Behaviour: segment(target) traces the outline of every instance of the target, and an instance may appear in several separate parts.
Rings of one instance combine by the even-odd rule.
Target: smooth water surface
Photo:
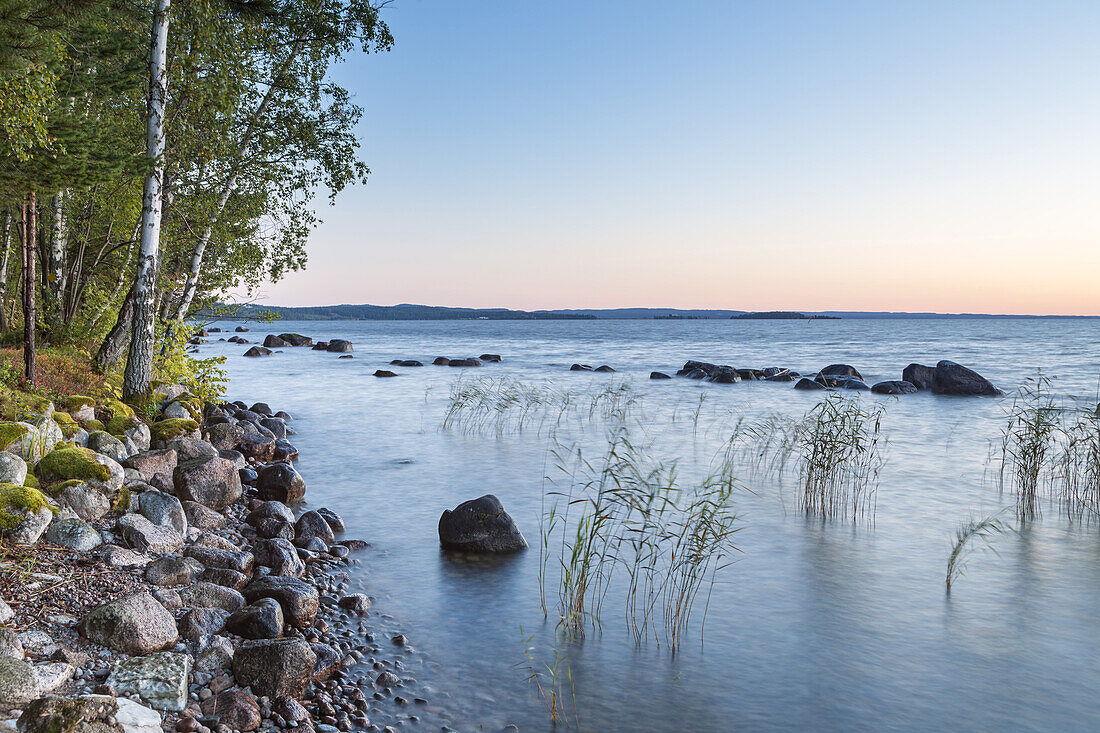
[[[299,332],[320,340],[343,337],[355,343],[354,358],[289,347],[269,358],[242,358],[245,347],[211,340],[199,353],[228,355],[232,399],[261,400],[292,413],[310,505],[331,507],[345,517],[350,535],[371,541],[355,579],[427,659],[414,673],[436,691],[454,729],[550,729],[547,711],[530,682],[524,650],[531,635],[539,663],[554,661],[555,634],[539,608],[538,543],[546,476],[555,472],[549,430],[471,432],[440,429],[454,382],[504,376],[586,395],[627,382],[635,394],[646,448],[659,461],[680,461],[689,477],[706,469],[740,417],[801,416],[823,397],[782,383],[709,384],[682,379],[650,381],[650,370],[673,372],[690,358],[749,367],[782,366],[808,373],[834,362],[853,363],[869,383],[898,378],[905,364],[951,359],[976,369],[1010,394],[1040,368],[1063,397],[1095,402],[1100,365],[1100,320],[627,321],[291,322],[251,326],[254,343],[266,333]],[[718,576],[701,632],[702,606],[684,646],[675,654],[653,640],[637,647],[626,629],[621,605],[609,601],[600,631],[557,651],[571,675],[579,728],[589,731],[863,730],[934,729],[1086,730],[1100,727],[1100,527],[1070,523],[1055,506],[1044,505],[1044,517],[1024,531],[995,539],[996,553],[977,553],[949,598],[944,591],[945,563],[959,524],[1012,504],[999,493],[990,451],[997,446],[1011,398],[944,398],[925,393],[899,398],[862,394],[860,400],[885,405],[886,463],[880,475],[873,523],[810,520],[792,506],[793,481],[744,475],[736,501],[740,519],[735,562]],[[448,556],[439,549],[435,526],[442,510],[486,493],[498,495],[533,547],[522,555],[490,561]],[[434,356],[475,356],[484,352],[502,354],[504,361],[474,370],[429,366]],[[606,426],[580,420],[569,423],[556,440],[578,440],[598,450]],[[398,379],[371,376],[395,358],[422,360],[424,368],[396,368]],[[571,363],[611,364],[616,374],[570,373]]]

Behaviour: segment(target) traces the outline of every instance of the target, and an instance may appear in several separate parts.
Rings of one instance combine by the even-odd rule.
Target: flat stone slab
[[[138,657],[133,657],[119,661],[114,667],[106,682],[121,696],[137,693],[146,704],[155,709],[181,711],[186,707],[188,696],[188,679],[191,661],[189,655],[171,652],[160,652]]]

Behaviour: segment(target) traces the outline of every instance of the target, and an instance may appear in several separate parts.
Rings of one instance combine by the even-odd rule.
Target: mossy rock
[[[69,439],[79,430],[79,426],[75,420],[66,412],[55,412],[53,416],[54,420],[60,428],[65,439]]]
[[[117,399],[107,398],[97,409],[97,418],[105,422],[106,430],[115,435],[124,434],[126,430],[140,423],[133,408]]]
[[[95,419],[90,419],[83,422],[84,428],[90,432],[102,431],[106,428],[105,424],[99,420]]]
[[[119,493],[112,507],[112,511],[126,511],[130,509],[131,495],[130,487],[124,485],[119,491]]]
[[[38,488],[40,484],[38,478],[32,473],[28,473],[24,481],[24,485],[30,487],[34,488]]]
[[[75,411],[87,406],[94,406],[96,403],[95,399],[82,395],[70,395],[66,401],[66,406],[68,410]]]
[[[67,488],[74,486],[86,485],[85,481],[78,479],[70,479],[50,485],[46,490],[50,496],[57,496]],[[32,477],[28,474],[28,480]],[[35,485],[37,486],[37,481]]]
[[[49,484],[70,479],[96,480],[106,483],[111,477],[111,469],[96,460],[98,454],[89,449],[81,447],[67,447],[57,449],[46,455],[40,460],[35,468],[35,472],[41,480]]]
[[[199,425],[196,420],[184,418],[169,418],[153,423],[150,427],[153,440],[167,441],[179,437],[191,434],[199,430]]]
[[[201,421],[203,416],[203,401],[196,397],[188,395],[177,398],[164,408],[167,410],[169,405],[173,404],[177,404],[184,408],[193,420],[197,421]]]
[[[18,422],[0,422],[0,451],[18,442],[22,441],[25,436],[32,432],[33,428],[31,426]]]
[[[16,528],[22,521],[21,513],[28,510],[36,512],[44,508],[52,508],[46,495],[32,487],[15,485],[8,483],[0,483],[0,530],[8,531]]]

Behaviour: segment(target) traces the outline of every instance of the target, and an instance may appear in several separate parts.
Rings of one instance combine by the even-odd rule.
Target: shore
[[[348,569],[368,543],[345,537],[342,518],[325,508],[302,510],[306,484],[294,467],[293,418],[264,404],[202,403],[176,385],[159,386],[156,420],[145,423],[122,403],[73,399],[62,411],[51,404],[17,422],[0,424],[0,506],[3,542],[0,562],[0,722],[0,730],[67,730],[79,721],[124,731],[387,730],[418,721],[423,710],[447,719],[416,680],[404,672],[402,660],[414,652],[408,639],[370,612],[371,597],[350,591]]]

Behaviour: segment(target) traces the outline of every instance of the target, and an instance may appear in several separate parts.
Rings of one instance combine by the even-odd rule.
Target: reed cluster
[[[681,485],[677,463],[655,461],[644,448],[633,441],[625,421],[617,421],[609,430],[606,447],[599,456],[589,460],[579,448],[558,446],[551,451],[556,475],[549,478],[541,537],[540,579],[544,612],[548,612],[547,587],[556,587],[558,620],[562,629],[573,638],[583,637],[586,627],[600,628],[610,594],[619,594],[626,622],[637,644],[651,638],[676,650],[686,634],[700,591],[709,588],[736,548],[732,543],[737,521],[732,499],[737,486],[729,463],[724,463],[704,479],[686,487]],[[616,583],[618,573],[626,578]]]
[[[1051,396],[1049,379],[1041,375],[1029,380],[1021,387],[1010,408],[1007,423],[1002,430],[1000,484],[1003,490],[1009,484],[1015,493],[1017,520],[1024,521],[1040,516],[1040,483],[1053,467],[1052,458],[1062,435],[1062,411]]]

